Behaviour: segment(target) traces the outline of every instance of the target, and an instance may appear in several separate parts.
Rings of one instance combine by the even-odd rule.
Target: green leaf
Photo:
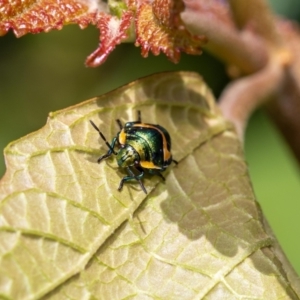
[[[158,74],[139,80],[105,95],[55,113],[51,113],[47,125],[38,131],[10,144],[5,150],[7,171],[0,184],[0,299],[141,299],[299,299],[299,279],[294,279],[292,269],[282,256],[274,238],[269,233],[253,193],[241,145],[231,125],[223,119],[209,90],[197,74],[185,72]],[[115,121],[119,117],[123,122],[135,120],[137,110],[141,110],[143,122],[163,125],[172,137],[173,157],[180,163],[167,169],[165,183],[157,176],[145,178],[144,183],[149,195],[145,195],[138,183],[126,183],[121,192],[117,191],[120,180],[126,173],[118,168],[114,157],[97,164],[97,158],[109,149],[88,121],[93,120],[110,141],[119,129]]]

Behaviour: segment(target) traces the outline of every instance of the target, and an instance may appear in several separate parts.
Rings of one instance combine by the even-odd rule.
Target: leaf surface
[[[298,299],[297,290],[300,281],[289,282],[289,265],[280,261],[273,248],[275,241],[266,231],[260,209],[255,200],[241,146],[230,124],[222,118],[211,93],[198,75],[194,73],[181,72],[158,74],[139,80],[105,95],[55,113],[51,113],[45,127],[9,145],[5,150],[7,171],[0,184],[0,298],[7,299],[240,299]],[[136,110],[141,110],[143,122],[159,124],[168,130],[172,138],[172,154],[179,164],[166,170],[166,183],[156,176],[144,178],[147,196],[136,182],[126,183],[121,192],[117,191],[118,183],[125,173],[118,168],[114,157],[97,164],[97,158],[108,150],[105,144],[88,121],[93,119],[109,141],[115,136],[118,129],[115,119],[120,118],[122,122],[136,120]]]

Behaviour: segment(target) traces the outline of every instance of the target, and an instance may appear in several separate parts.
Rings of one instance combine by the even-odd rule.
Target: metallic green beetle
[[[93,127],[97,130],[109,149],[107,153],[103,155],[98,159],[98,163],[105,159],[113,154],[117,156],[117,162],[119,167],[126,168],[128,175],[122,178],[119,185],[118,190],[122,189],[124,182],[131,180],[137,180],[139,183],[143,191],[147,194],[147,192],[141,180],[145,173],[145,168],[151,174],[160,176],[164,181],[165,179],[161,173],[173,162],[178,165],[178,162],[172,158],[171,151],[171,139],[169,134],[166,129],[159,125],[143,123],[142,124],[140,111],[138,111],[138,121],[128,122],[123,126],[120,120],[117,120],[120,130],[110,144],[109,144],[104,136],[97,126],[90,120]],[[119,148],[117,152],[114,150],[116,143]]]

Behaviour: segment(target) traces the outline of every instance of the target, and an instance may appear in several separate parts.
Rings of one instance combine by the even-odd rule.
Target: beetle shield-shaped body
[[[159,125],[141,123],[139,122],[127,122],[122,130],[118,133],[118,141],[121,147],[117,155],[118,166],[123,167],[138,165],[145,169],[155,169],[160,171],[164,171],[169,166],[172,161],[171,151],[170,153],[171,145],[171,141],[170,136],[166,130]]]
[[[128,175],[122,178],[119,185],[118,190],[122,189],[124,183],[130,180],[137,180],[139,183],[143,191],[147,194],[147,192],[142,181],[145,168],[151,174],[160,176],[164,181],[165,179],[161,173],[163,171],[173,162],[178,165],[178,162],[172,158],[171,152],[171,138],[167,131],[162,126],[152,124],[142,123],[140,111],[138,111],[138,121],[132,122],[127,122],[124,127],[119,119],[116,120],[120,128],[120,131],[112,141],[110,145],[105,137],[97,126],[90,120],[91,125],[97,130],[100,136],[106,144],[109,150],[105,154],[98,158],[98,163],[114,154],[117,158],[118,167],[126,168]],[[119,146],[117,151],[114,149],[116,144]]]

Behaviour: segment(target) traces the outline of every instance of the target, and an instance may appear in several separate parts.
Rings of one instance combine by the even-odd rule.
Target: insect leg
[[[149,173],[153,175],[156,175],[162,178],[162,180],[166,181],[165,180],[165,177],[163,176],[159,170],[149,169]]]
[[[124,184],[124,182],[126,182],[134,179],[138,181],[143,191],[147,194],[147,192],[143,184],[141,179],[144,175],[144,171],[142,170],[137,170],[141,172],[140,174],[136,175],[133,172],[130,168],[131,167],[127,167],[127,170],[130,175],[131,176],[127,176],[123,177],[121,181],[120,182],[118,189],[120,191],[122,188]]]
[[[116,154],[114,155],[118,154],[113,150],[116,142],[117,140],[116,136],[112,141],[112,142],[110,146],[110,150],[108,150],[108,152],[100,157],[98,158],[97,162],[99,163],[104,159],[112,155],[112,154]]]
[[[173,162],[177,165],[178,165],[178,161],[174,160],[173,158],[172,161]]]
[[[165,177],[159,172],[155,173],[155,175],[157,175],[162,178],[162,180],[166,181],[165,180]]]

